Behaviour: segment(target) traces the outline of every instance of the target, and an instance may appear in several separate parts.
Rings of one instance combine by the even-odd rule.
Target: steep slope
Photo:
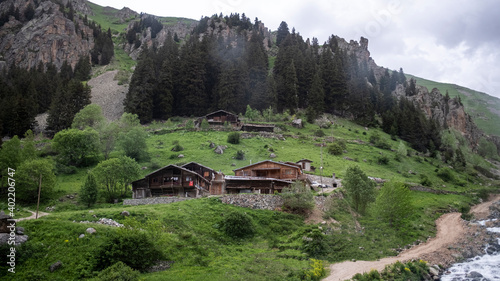
[[[65,60],[74,67],[80,56],[89,54],[94,45],[94,39],[92,29],[85,25],[83,20],[73,14],[73,20],[69,19],[64,13],[60,11],[60,6],[50,1],[44,1],[36,6],[34,1],[12,0],[8,1],[3,1],[0,5],[0,13],[8,19],[0,28],[0,51],[3,55],[4,65],[14,65],[25,68],[31,68],[35,66],[40,62],[44,63],[53,62],[59,69]],[[10,7],[14,7],[19,13],[10,14]],[[74,1],[81,4],[83,10],[82,1]],[[33,14],[30,11],[30,7],[34,9]]]
[[[445,95],[447,91],[451,98],[457,97],[459,96],[465,108],[465,110],[472,118],[479,128],[489,135],[493,135],[500,136],[500,126],[497,125],[500,123],[500,99],[491,96],[485,93],[480,92],[457,85],[432,81],[411,75],[407,75],[407,77],[416,79],[418,85],[424,86],[430,91],[435,88],[439,90],[441,94]]]

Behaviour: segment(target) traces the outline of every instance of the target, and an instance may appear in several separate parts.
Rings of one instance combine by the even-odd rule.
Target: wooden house
[[[223,126],[227,122],[234,127],[238,127],[240,125],[240,121],[238,115],[232,113],[224,110],[220,110],[213,112],[206,115],[197,119],[195,126],[200,126],[203,120],[206,119],[211,126]]]
[[[274,132],[275,125],[269,124],[243,124],[241,128],[241,131],[254,132]]]
[[[313,170],[311,168],[311,163],[314,161],[307,159],[304,159],[300,160],[296,163],[300,165],[303,171],[309,171]]]
[[[276,191],[280,192],[285,187],[287,187],[295,181],[300,180],[305,180],[305,176],[302,172],[300,165],[293,163],[284,163],[267,160],[234,170],[236,176],[226,176],[225,192],[229,194],[236,193],[244,193],[257,192],[263,194],[271,194]]]
[[[136,199],[148,197],[170,196],[189,197],[197,197],[203,194],[208,194],[210,187],[210,181],[201,175],[186,168],[173,165],[169,165],[145,176],[145,178],[132,182],[133,196]]]
[[[197,173],[210,182],[214,179],[217,172],[211,168],[200,164],[195,162],[191,162],[189,163],[182,166],[182,167],[189,170]]]

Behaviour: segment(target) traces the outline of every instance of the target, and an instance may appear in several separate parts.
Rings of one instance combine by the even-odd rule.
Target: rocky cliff
[[[3,56],[4,64],[10,65],[13,64],[20,67],[29,68],[36,66],[39,62],[47,63],[52,62],[59,68],[65,60],[74,67],[80,56],[89,54],[94,45],[93,30],[86,26],[81,18],[75,15],[72,20],[68,19],[60,10],[60,6],[51,1],[45,1],[36,5],[34,1],[16,0],[5,1],[0,4],[0,10],[2,14],[6,12],[12,4],[21,14],[18,20],[15,16],[10,16],[8,21],[0,29],[0,52]],[[32,19],[22,17],[30,4],[35,8]],[[90,12],[84,1],[73,1],[80,10]]]
[[[416,94],[409,96],[406,93],[406,88],[402,85],[398,85],[396,89],[393,93],[396,97],[400,98],[405,97],[413,102],[425,113],[427,117],[437,121],[442,128],[452,128],[460,132],[469,142],[473,148],[477,147],[480,139],[484,134],[476,125],[473,121],[470,115],[466,113],[463,105],[458,98],[450,98],[443,95],[438,89],[434,88],[429,92],[427,88],[419,85],[416,86]]]

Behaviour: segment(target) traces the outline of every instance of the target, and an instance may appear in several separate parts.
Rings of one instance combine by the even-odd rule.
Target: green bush
[[[179,144],[177,144],[170,150],[174,152],[179,152],[184,150],[184,148]]]
[[[382,165],[386,165],[388,164],[390,160],[389,159],[386,155],[380,155],[382,156],[378,157],[377,162],[378,160],[378,164]]]
[[[452,172],[449,168],[444,167],[444,168],[439,169],[437,173],[437,176],[443,180],[443,181],[448,182],[452,182],[456,179],[455,178]]]
[[[145,272],[147,268],[153,265],[158,260],[163,259],[163,254],[154,244],[152,240],[145,233],[134,230],[125,230],[125,229],[117,232],[108,237],[101,247],[96,252],[94,256],[95,263],[94,266],[94,270],[100,271],[121,261],[133,269]]]
[[[236,132],[233,132],[228,135],[227,142],[233,144],[239,144],[240,142],[240,133]]]
[[[100,272],[96,278],[92,279],[92,281],[134,281],[139,280],[139,272],[134,270],[121,261],[116,263]]]
[[[428,175],[422,174],[418,175],[420,176],[420,184],[424,186],[431,187],[432,185],[432,181],[426,176]]]
[[[236,154],[235,159],[240,160],[244,160],[245,158],[245,154],[243,150],[238,150]]]
[[[342,155],[343,151],[343,150],[340,144],[338,143],[334,143],[330,145],[329,145],[327,149],[328,153],[338,156],[338,155]]]
[[[315,131],[314,134],[316,137],[324,137],[325,135],[324,131],[320,129],[319,129]]]
[[[221,229],[225,232],[225,234],[232,238],[248,238],[253,237],[255,233],[255,229],[254,224],[251,218],[245,213],[234,211],[225,215],[223,220]]]
[[[310,189],[300,182],[296,182],[289,187],[283,189],[281,195],[283,199],[283,207],[287,210],[297,214],[305,214],[314,208],[314,200],[313,195]]]

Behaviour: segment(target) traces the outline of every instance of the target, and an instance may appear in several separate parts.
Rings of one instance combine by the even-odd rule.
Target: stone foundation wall
[[[221,201],[224,203],[233,205],[243,207],[254,209],[275,210],[281,208],[283,204],[283,200],[281,196],[270,195],[254,194],[238,194],[236,195],[225,195],[221,197]]]
[[[127,199],[123,201],[123,205],[130,205],[134,206],[141,205],[164,204],[166,204],[194,199],[192,198],[171,197],[149,197],[151,198],[135,199]]]

